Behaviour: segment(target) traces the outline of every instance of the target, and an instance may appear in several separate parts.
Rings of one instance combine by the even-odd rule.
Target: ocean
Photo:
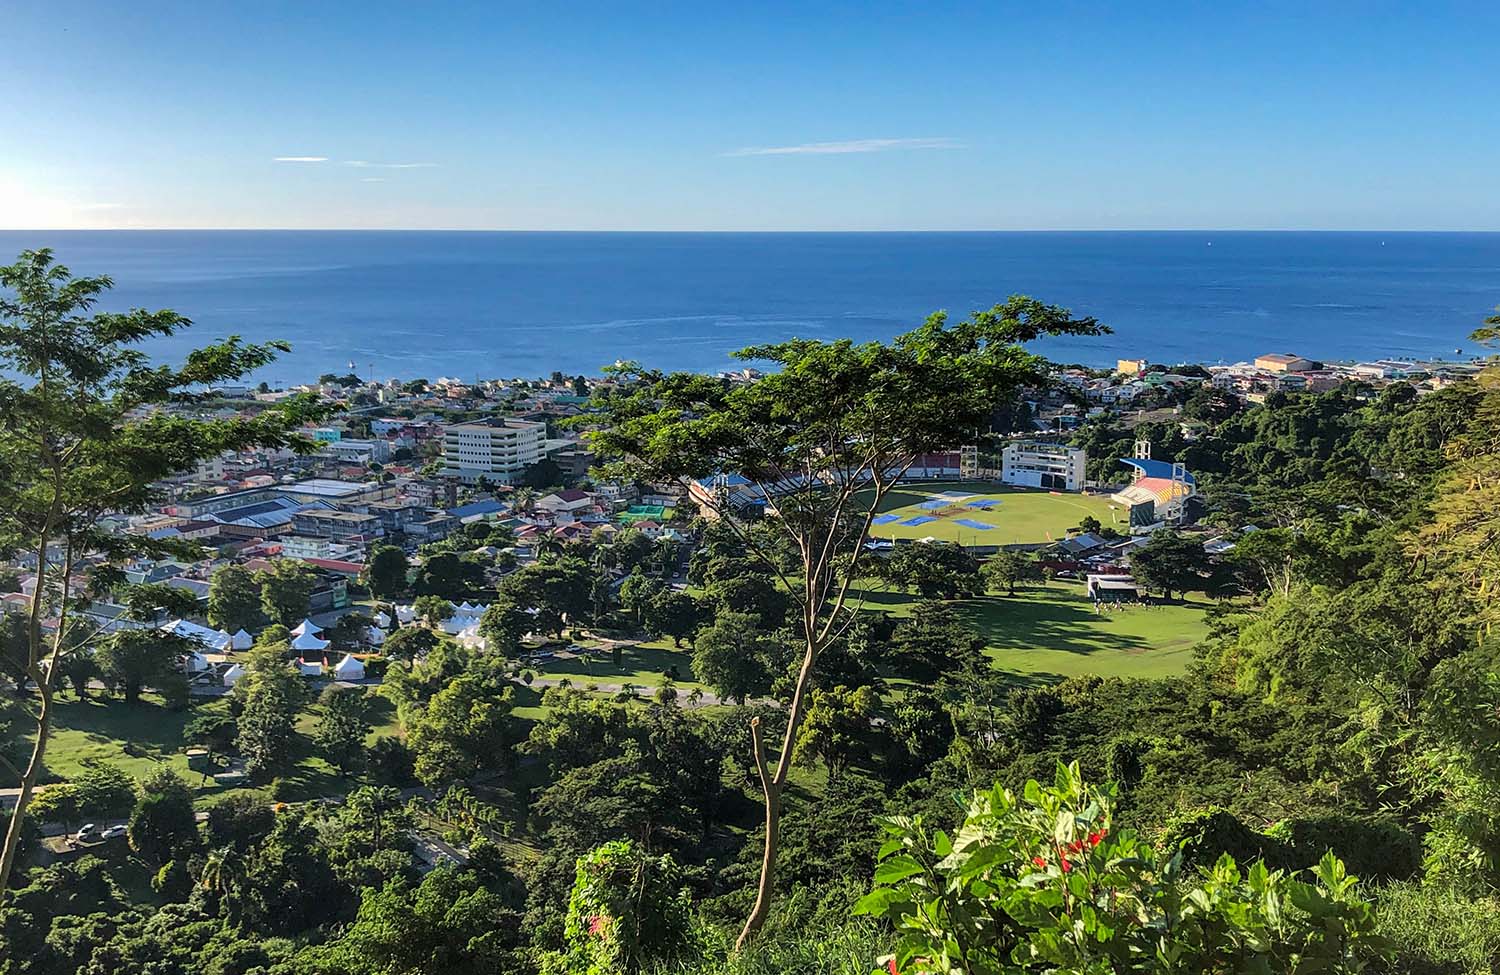
[[[810,233],[590,233],[330,231],[0,231],[0,262],[29,247],[49,246],[76,274],[110,274],[117,285],[103,307],[170,307],[192,318],[197,326],[151,349],[172,361],[194,346],[235,333],[249,340],[286,339],[294,350],[254,379],[291,383],[354,367],[363,377],[531,377],[559,371],[590,374],[621,358],[662,368],[710,371],[733,366],[732,349],[790,337],[884,339],[910,327],[938,308],[960,316],[1016,293],[1028,294],[1113,326],[1110,337],[1039,342],[1038,349],[1058,361],[1105,365],[1137,355],[1158,362],[1235,362],[1269,351],[1288,351],[1324,360],[1472,355],[1468,334],[1500,300],[1500,233],[1184,232]]]

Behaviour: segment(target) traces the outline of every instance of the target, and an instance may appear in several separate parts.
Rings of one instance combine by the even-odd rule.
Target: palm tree
[[[245,878],[245,866],[243,856],[230,845],[211,850],[206,856],[199,875],[199,884],[203,889],[216,894],[225,915],[232,918],[238,915],[241,886]]]
[[[532,488],[525,486],[515,488],[511,496],[512,507],[518,513],[530,513],[534,510],[536,499],[536,491]]]
[[[704,690],[700,687],[694,687],[687,695],[691,706],[696,707],[700,704],[704,696]]]

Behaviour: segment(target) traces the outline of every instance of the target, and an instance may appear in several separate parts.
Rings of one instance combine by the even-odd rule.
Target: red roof
[[[316,558],[305,558],[301,560],[317,567],[344,574],[357,575],[363,571],[365,565],[361,563],[339,560]]]

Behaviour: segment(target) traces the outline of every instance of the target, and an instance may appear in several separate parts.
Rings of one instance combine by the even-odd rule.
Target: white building
[[[494,425],[482,424],[457,424],[444,428],[443,474],[467,483],[477,483],[481,477],[498,484],[507,484],[527,468],[542,459],[546,432],[545,423],[510,419]]]
[[[1001,482],[1014,486],[1066,491],[1081,491],[1085,483],[1087,455],[1085,449],[1045,443],[1021,442],[1007,445],[1002,452]]]

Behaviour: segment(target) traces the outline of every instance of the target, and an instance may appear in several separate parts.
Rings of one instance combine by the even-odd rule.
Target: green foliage
[[[777,651],[776,638],[760,629],[758,617],[743,613],[721,612],[716,615],[712,623],[699,631],[695,638],[692,665],[695,676],[723,698],[742,704],[751,696],[768,692],[770,688],[771,663]]]
[[[310,599],[316,583],[315,575],[307,565],[295,560],[283,559],[275,562],[260,574],[262,612],[271,621],[288,627],[295,626],[308,615]]]
[[[366,581],[372,593],[379,598],[389,599],[400,595],[407,587],[408,560],[404,551],[396,546],[384,545],[375,547],[371,552],[366,564]]]
[[[916,593],[927,599],[939,598],[950,599],[971,595],[982,588],[979,578],[979,565],[967,550],[955,544],[936,542],[900,545],[887,557],[875,561],[880,577],[891,584]]]
[[[1321,860],[1310,883],[1257,863],[1244,871],[1226,854],[1211,867],[1184,874],[1176,857],[1152,851],[1132,830],[1115,828],[1111,792],[1086,785],[1076,765],[1058,767],[1052,787],[1028,781],[1023,799],[998,786],[975,794],[955,835],[927,829],[920,817],[891,817],[881,821],[888,838],[881,849],[873,890],[855,910],[891,921],[899,935],[889,970],[914,973],[1060,970],[1084,972],[1165,971],[1358,972],[1385,947],[1374,934],[1375,909],[1355,893],[1355,881],[1331,853]]]
[[[567,907],[563,951],[542,956],[542,975],[608,975],[639,970],[644,964],[678,956],[690,948],[689,905],[679,869],[670,856],[651,857],[627,840],[603,844],[576,861],[576,878]]]
[[[216,571],[210,580],[207,614],[210,624],[231,633],[238,632],[241,628],[251,633],[265,621],[261,601],[261,584],[252,571],[240,565],[227,565]]]
[[[320,714],[312,736],[313,741],[335,767],[346,776],[362,767],[366,752],[364,743],[372,728],[370,717],[370,695],[366,688],[341,686],[333,683],[320,694],[319,701]]]
[[[139,797],[127,823],[127,835],[132,850],[151,863],[162,864],[197,845],[198,836],[191,789],[172,771],[163,768],[142,782]]]
[[[272,645],[252,650],[245,663],[246,673],[236,685],[235,692],[242,702],[236,744],[246,763],[246,770],[253,777],[262,779],[287,765],[291,758],[296,737],[296,718],[306,698],[306,691],[301,679],[289,666],[285,645]]]

